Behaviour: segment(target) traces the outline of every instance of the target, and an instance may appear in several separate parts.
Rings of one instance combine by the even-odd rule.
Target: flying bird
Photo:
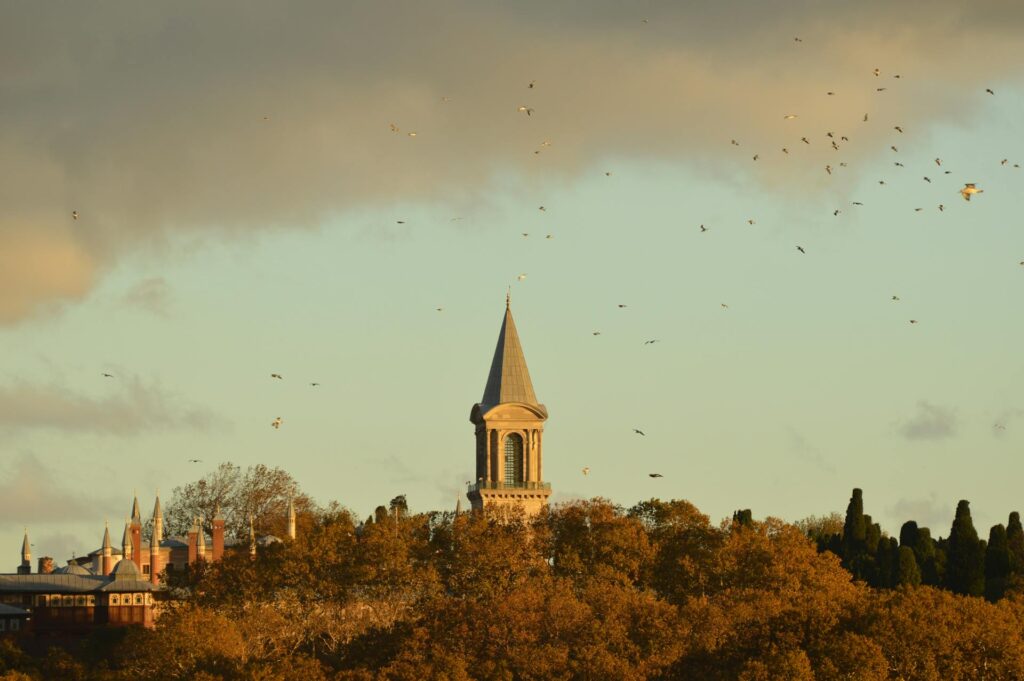
[[[801,141],[805,143],[806,144],[810,144],[809,140],[805,137],[801,137]]]
[[[832,173],[832,169],[831,165],[827,165],[826,164],[825,169],[828,175],[831,175]]]
[[[590,470],[590,468],[588,467],[584,467],[581,469],[583,475],[586,476],[589,474]]]
[[[867,113],[865,113],[863,117],[863,122],[867,122],[869,119],[869,114]]]
[[[521,235],[525,238],[527,238],[529,235],[529,233],[521,233]]]
[[[649,477],[654,478],[660,478],[664,477],[662,474],[658,473],[648,473]]]
[[[311,382],[310,385],[312,387],[316,387],[320,386],[320,383],[316,382]]]
[[[941,158],[936,157],[934,160],[937,166],[941,166],[942,163]]]
[[[753,219],[749,219],[747,220],[748,224],[753,225],[755,224],[755,220]]]
[[[102,373],[102,376],[108,378],[114,378],[114,375],[107,373]]]
[[[897,132],[902,133],[903,133],[903,131],[902,127],[897,125],[898,126],[894,126],[894,128]]]
[[[596,331],[592,332],[593,337],[594,336],[598,336],[601,335],[601,332],[599,331]]]
[[[753,160],[756,161],[759,159],[759,155],[757,154],[756,153],[753,157]]]
[[[894,165],[900,167],[904,167],[904,164],[903,164],[899,162],[894,162]]]
[[[443,307],[440,307],[436,308],[436,311],[441,312],[443,311]]]
[[[855,201],[850,203],[852,203],[852,205],[856,205],[860,206],[864,205],[862,204],[864,203]]]
[[[71,214],[73,219],[73,220],[77,220],[79,217],[79,213],[77,210],[73,210]]]
[[[538,206],[539,210],[542,211],[546,212],[546,210],[545,206]]]
[[[700,230],[702,233],[708,231],[708,227],[707,229],[702,223],[700,226]]]
[[[528,88],[531,89],[533,89],[536,81],[530,81],[528,84]]]
[[[873,72],[876,77],[880,76],[880,70],[879,68],[875,68],[873,71]]]
[[[283,379],[283,376],[279,374],[275,373],[270,374],[271,378],[282,379]]]
[[[646,345],[653,344],[659,342],[659,339],[649,339],[651,340],[647,340],[642,344]]]
[[[549,239],[547,240],[553,239],[553,235],[551,234],[547,234],[545,237],[545,239]]]
[[[838,216],[840,213],[841,212],[840,209],[835,209],[833,214],[835,215],[833,216]]]
[[[881,88],[876,88],[877,93],[878,92],[882,92],[886,90],[888,88],[883,87]]]
[[[910,322],[908,323],[913,324],[917,324],[918,322],[918,320],[914,319],[912,319],[908,321]]]
[[[931,183],[931,179],[929,177],[925,176],[923,176],[924,181]]]
[[[517,112],[521,112],[526,113],[530,117],[535,110],[531,108],[524,105],[517,106]]]
[[[633,431],[636,434],[638,434],[642,436],[645,436],[645,433],[639,429],[634,428]]]
[[[612,174],[612,172],[610,171],[606,171],[605,174],[607,176],[611,176]]]
[[[617,307],[621,309],[621,308],[625,308],[628,306],[625,304],[617,304]]]
[[[188,462],[191,463],[198,463],[202,461],[199,459],[189,459]]]
[[[799,116],[795,114],[788,114],[783,116],[785,120],[790,120],[795,119]]]
[[[389,123],[389,127],[392,132],[396,132],[396,133],[400,131],[399,127],[395,124],[393,123]]]
[[[985,88],[987,89],[985,90],[988,94],[993,95],[995,94],[993,90],[989,88]]]
[[[283,421],[281,417],[276,417],[271,423],[272,427],[276,429],[279,429]]]
[[[800,246],[798,245],[796,248],[800,253],[805,254],[805,250]]]
[[[898,153],[898,149],[895,145],[891,145],[891,147],[890,147],[893,151]]]
[[[789,151],[786,147],[782,148],[782,152],[786,154],[789,154]]]
[[[720,303],[721,308],[726,309],[730,308],[729,307],[728,305],[724,303]]]
[[[898,296],[894,295],[890,298],[894,301],[899,301],[900,299]]]
[[[970,201],[971,195],[982,193],[984,190],[976,188],[976,185],[973,183],[968,183],[959,191],[965,200]]]
[[[735,146],[739,146],[739,144],[736,139],[732,139],[731,142],[731,144]]]
[[[522,281],[524,281],[527,276],[525,273],[522,273],[517,276],[517,280],[521,282]]]
[[[944,211],[944,205],[939,203],[938,208],[940,212]]]

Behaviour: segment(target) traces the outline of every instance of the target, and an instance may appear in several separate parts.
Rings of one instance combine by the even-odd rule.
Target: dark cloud
[[[904,438],[912,440],[936,440],[947,439],[955,436],[957,427],[956,410],[931,404],[925,401],[920,401],[917,406],[916,414],[899,425],[897,430]]]
[[[852,170],[895,121],[907,127],[908,140],[930,120],[959,118],[985,101],[977,70],[982,63],[988,83],[1019,77],[1015,64],[1022,21],[1019,3],[914,0],[849,4],[748,0],[726,3],[595,3],[401,2],[252,2],[16,4],[6,8],[0,30],[0,204],[5,208],[0,224],[0,323],[18,320],[53,301],[81,299],[120,255],[182,232],[236,236],[253,230],[307,228],[355,207],[384,205],[395,200],[471,200],[511,173],[525,177],[524,187],[572,177],[599,159],[625,155],[670,159],[736,178],[730,138],[740,138],[744,159],[748,149],[777,149],[801,134],[856,130],[846,158]],[[781,189],[791,173],[806,172],[802,194],[824,188],[825,144],[802,150],[807,163],[774,167],[769,159],[741,174]],[[904,75],[880,97],[873,68]],[[879,126],[861,125],[865,110],[876,116]],[[520,104],[535,109],[529,118],[515,110]],[[801,114],[794,123],[781,120],[788,111]]]
[[[11,431],[45,429],[69,432],[87,432],[126,436],[135,435],[143,431],[182,428],[205,429],[217,424],[216,416],[204,409],[180,404],[176,399],[157,386],[144,384],[139,379],[130,377],[117,377],[107,380],[108,395],[100,397],[78,394],[60,385],[39,385],[18,381],[0,387],[0,431]]]

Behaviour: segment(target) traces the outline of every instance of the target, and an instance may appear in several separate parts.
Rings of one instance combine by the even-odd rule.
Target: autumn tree
[[[186,535],[196,517],[202,517],[207,533],[212,531],[212,520],[218,508],[225,519],[225,535],[239,541],[247,541],[249,530],[249,520],[251,516],[258,534],[269,534],[283,537],[286,531],[288,503],[292,500],[297,511],[300,531],[310,528],[313,515],[317,510],[311,498],[301,492],[297,482],[284,470],[259,464],[243,470],[235,464],[226,462],[219,465],[216,470],[197,481],[174,489],[170,502],[164,506],[165,535]]]

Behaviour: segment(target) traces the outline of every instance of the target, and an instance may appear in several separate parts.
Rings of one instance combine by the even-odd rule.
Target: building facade
[[[544,424],[548,417],[547,409],[536,398],[520,341],[507,298],[505,312],[482,399],[471,408],[470,420],[475,426],[476,454],[476,482],[470,485],[467,495],[473,509],[504,507],[517,507],[532,516],[547,505],[551,490],[550,484],[543,481],[543,442]]]

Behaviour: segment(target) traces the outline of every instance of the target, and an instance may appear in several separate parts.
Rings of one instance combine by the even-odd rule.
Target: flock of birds
[[[975,182],[967,182],[957,191],[967,203],[985,191]],[[842,145],[850,142],[849,136],[827,131],[825,135],[832,150],[840,151]],[[537,111],[531,105],[520,104],[515,107],[516,112],[532,118]],[[840,161],[835,164],[829,163],[824,166],[824,171],[831,177],[838,167],[847,167],[847,162]],[[537,156],[552,146],[552,140],[544,140],[533,152]],[[279,416],[269,422],[272,428],[279,431],[283,424],[283,418]],[[946,175],[952,173],[944,167],[942,157],[936,157],[933,162]],[[796,121],[801,117],[796,113],[785,113],[782,118],[787,121]],[[388,124],[391,132],[397,134],[403,130],[393,122]],[[798,138],[803,145],[812,145],[811,140],[805,135]],[[660,339],[648,339],[643,341],[644,347],[658,343]],[[515,279],[520,283],[526,280],[527,273],[519,273]],[[876,68],[871,71],[876,78],[882,78],[882,69]],[[904,133],[903,125],[896,125],[892,127],[898,135]],[[703,234],[710,231],[710,227],[700,223],[699,232]],[[535,90],[537,82],[533,80],[526,84],[527,90]],[[78,210],[73,210],[70,217],[77,221],[81,217]],[[808,253],[802,245],[796,245],[796,250],[804,256]],[[404,134],[411,139],[417,136],[417,131],[409,130]],[[643,430],[634,427],[633,433],[639,436],[647,436]],[[283,376],[277,372],[269,374],[272,379],[283,380]],[[781,150],[784,155],[791,156],[791,149],[785,145]],[[583,476],[588,476],[591,470],[589,466],[581,468]],[[752,159],[755,163],[761,159],[761,153],[753,153]],[[647,475],[651,478],[663,478],[661,473],[654,472]],[[741,143],[736,139],[730,139],[731,146],[740,147]],[[996,93],[990,88],[985,88],[985,93],[993,97]],[[876,93],[888,90],[886,86],[875,87]],[[865,123],[869,122],[870,116],[866,112],[861,120]],[[898,153],[900,149],[895,145],[890,145],[891,152]],[[922,181],[932,183],[932,178],[925,174]],[[543,238],[550,241],[555,236],[549,232]],[[749,225],[757,224],[754,217],[746,220]],[[530,238],[530,232],[521,232],[521,238]],[[723,302],[719,306],[724,310],[729,310],[729,305]],[[613,175],[612,171],[607,170],[603,173],[607,178]],[[945,211],[945,205],[940,203],[937,207],[939,211]],[[114,374],[102,373],[104,378],[114,378]],[[835,208],[832,215],[837,216],[843,211]],[[892,294],[891,301],[900,301],[899,296]],[[853,206],[863,206],[861,201],[852,201]],[[915,325],[920,322],[916,319],[910,319],[908,323]],[[451,101],[450,97],[445,96],[440,99],[446,103]],[[620,303],[616,305],[620,309],[626,308],[628,304]],[[905,167],[902,162],[896,161],[894,167]],[[189,459],[189,463],[200,463],[201,459]],[[1000,163],[1005,166],[1009,163],[1009,159],[1002,159]],[[547,212],[546,206],[540,205],[538,211]],[[310,387],[319,387],[319,382],[310,382]],[[826,96],[834,96],[836,91],[827,91]],[[602,332],[594,330],[592,336],[600,336]],[[795,43],[803,43],[802,39],[796,36]],[[901,74],[893,74],[892,78],[901,79]],[[1020,163],[1013,163],[1012,168],[1020,168]],[[438,306],[435,311],[443,312],[445,308]],[[405,224],[406,220],[397,220],[397,224]],[[915,212],[923,211],[923,207],[916,207]],[[885,185],[885,180],[878,180],[879,185]],[[263,116],[264,120],[269,120],[271,116]],[[453,221],[463,219],[456,216]],[[1006,426],[996,424],[1000,429]],[[1024,267],[1024,259],[1019,264]]]

